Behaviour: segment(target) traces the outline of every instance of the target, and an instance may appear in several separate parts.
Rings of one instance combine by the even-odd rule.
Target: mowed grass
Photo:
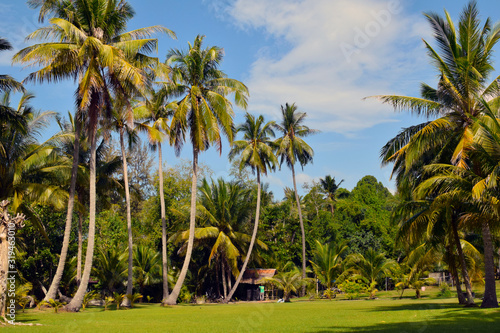
[[[79,313],[55,313],[51,310],[28,310],[18,313],[17,320],[26,323],[39,323],[43,326],[21,326],[2,328],[1,332],[89,332],[100,333],[123,332],[312,332],[491,332],[498,332],[500,320],[500,309],[465,308],[456,304],[456,298],[440,299],[427,297],[419,300],[411,298],[395,299],[393,294],[380,293],[383,298],[375,300],[318,300],[314,301],[296,300],[291,303],[253,303],[189,305],[181,305],[165,308],[155,304],[139,304],[136,308],[129,310],[111,310],[105,311],[101,308],[91,308]]]

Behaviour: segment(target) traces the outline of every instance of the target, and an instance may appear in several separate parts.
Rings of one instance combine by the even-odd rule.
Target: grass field
[[[18,313],[17,320],[26,323],[38,323],[43,325],[38,327],[21,326],[2,328],[1,332],[93,332],[97,333],[126,332],[306,332],[485,332],[495,332],[499,330],[500,309],[464,308],[458,305],[455,298],[439,299],[432,296],[436,293],[432,290],[425,293],[425,298],[418,300],[411,298],[397,299],[394,293],[379,293],[380,298],[376,300],[361,300],[349,301],[340,299],[332,300],[296,300],[291,303],[243,303],[224,305],[211,304],[199,305],[181,305],[163,308],[156,304],[139,304],[136,308],[129,310],[111,310],[105,311],[101,308],[91,308],[79,313],[55,313],[51,310],[28,310]],[[409,291],[408,296],[414,293]]]

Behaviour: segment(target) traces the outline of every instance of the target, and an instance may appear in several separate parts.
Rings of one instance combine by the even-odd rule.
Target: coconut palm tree
[[[130,116],[129,105],[125,104],[121,101],[115,99],[112,115],[113,117],[108,126],[115,129],[119,134],[119,138],[122,161],[122,169],[125,193],[127,226],[128,236],[128,274],[126,295],[133,295],[133,243],[132,224],[130,200],[130,193],[128,177],[128,172],[125,142],[125,133],[128,137],[129,146],[132,146],[137,140],[137,134],[134,130],[134,125]],[[124,300],[123,306],[130,307],[130,300],[127,296]]]
[[[332,216],[333,216],[334,212],[335,205],[336,199],[336,191],[337,191],[344,180],[341,180],[337,185],[335,178],[330,176],[331,175],[327,175],[324,179],[320,179],[320,184],[322,188],[327,200],[330,207]]]
[[[390,273],[390,269],[394,264],[393,260],[388,260],[383,253],[379,253],[371,247],[364,255],[358,253],[350,255],[347,260],[350,261],[348,265],[353,271],[356,277],[358,277],[365,281],[369,286],[370,292],[370,298],[374,298],[376,290],[377,280]]]
[[[169,123],[169,119],[172,115],[174,110],[177,106],[176,102],[167,103],[168,91],[163,87],[157,91],[151,91],[145,100],[137,105],[135,109],[138,115],[137,119],[144,122],[140,124],[139,129],[146,131],[152,148],[158,150],[158,168],[159,180],[160,206],[162,229],[162,261],[163,293],[162,302],[166,306],[166,301],[169,295],[168,278],[167,236],[166,229],[166,211],[164,193],[162,143],[165,136],[169,136],[170,132]],[[149,122],[149,127],[144,124]]]
[[[223,296],[227,299],[227,287],[230,283],[231,273],[236,277],[240,273],[237,266],[238,258],[244,253],[244,249],[251,240],[250,235],[246,234],[243,228],[250,217],[251,207],[251,191],[242,187],[240,183],[226,183],[222,178],[210,184],[204,179],[200,188],[201,197],[198,209],[201,222],[206,225],[195,229],[195,240],[199,245],[207,244],[210,249],[209,264],[215,260],[215,270],[220,269],[223,283]],[[176,243],[183,242],[182,252],[186,249],[189,236],[189,230],[176,232],[170,239]],[[262,241],[256,240],[260,248],[268,249]],[[247,251],[245,260],[250,256]]]
[[[474,301],[472,295],[472,291],[466,262],[466,258],[462,249],[463,239],[458,236],[458,229],[457,212],[461,211],[465,212],[463,202],[453,200],[445,193],[437,194],[426,191],[419,200],[408,202],[403,202],[394,209],[393,216],[393,220],[399,222],[396,241],[404,246],[404,248],[408,250],[413,247],[420,248],[425,244],[433,249],[435,258],[440,256],[444,258],[448,265],[451,274],[456,282],[457,294],[460,304],[465,304],[469,306],[474,306]],[[463,296],[458,276],[457,267],[455,263],[457,256],[458,258],[467,293],[466,300]],[[423,186],[428,186],[433,180],[426,180],[417,189],[421,191]],[[413,275],[408,275],[408,277],[413,277]]]
[[[343,260],[342,256],[348,248],[347,241],[343,241],[338,243],[333,242],[322,244],[316,239],[316,247],[313,252],[314,257],[311,263],[315,274],[321,282],[327,289],[327,295],[331,300],[331,291],[333,286],[333,282],[336,278],[336,277],[342,273],[342,266]]]
[[[280,159],[280,166],[285,162],[292,172],[292,176],[296,201],[298,209],[302,240],[302,278],[306,278],[306,250],[305,233],[300,202],[296,184],[295,171],[295,165],[298,160],[302,168],[308,163],[313,161],[314,150],[301,138],[318,132],[317,130],[311,129],[303,124],[307,114],[302,112],[298,112],[298,107],[294,104],[289,105],[287,102],[285,106],[281,106],[282,118],[280,124],[275,124],[275,128],[282,133],[282,137],[276,140],[277,150],[276,154]],[[305,295],[305,285],[302,291]]]
[[[283,296],[284,302],[290,302],[290,298],[292,293],[296,293],[300,287],[304,287],[312,281],[307,278],[303,278],[301,271],[296,267],[294,267],[290,270],[285,270],[280,272],[271,278],[265,278],[261,281],[272,284],[278,288],[278,289],[283,291]],[[285,267],[285,269],[289,266],[288,264]]]
[[[260,173],[267,175],[267,170],[274,170],[277,163],[277,159],[273,152],[273,143],[270,139],[275,136],[272,128],[275,124],[274,120],[266,123],[262,114],[257,119],[252,115],[248,113],[245,116],[245,122],[237,127],[237,133],[242,132],[244,136],[243,140],[233,141],[233,147],[229,154],[229,159],[232,160],[238,155],[240,155],[240,161],[239,165],[240,171],[247,166],[257,175],[257,202],[254,226],[252,237],[244,262],[237,279],[229,294],[225,300],[226,303],[231,299],[239,284],[244,273],[250,258],[256,238],[259,223],[261,194],[261,188]]]
[[[159,253],[155,250],[149,247],[143,245],[139,245],[134,247],[134,273],[135,279],[139,289],[139,293],[142,294],[144,293],[144,288],[149,285],[159,282],[161,278],[161,259]]]
[[[36,44],[23,49],[14,56],[13,61],[40,65],[41,69],[30,74],[26,80],[40,82],[72,78],[78,82],[77,97],[77,107],[87,115],[87,126],[89,133],[91,152],[90,175],[90,194],[89,233],[85,266],[82,280],[79,288],[73,299],[66,307],[74,312],[80,308],[84,297],[91,271],[94,246],[96,206],[95,171],[96,132],[99,118],[103,116],[110,117],[111,109],[111,94],[114,93],[116,98],[128,100],[128,94],[142,90],[150,83],[143,67],[154,66],[158,59],[148,57],[141,52],[149,52],[156,49],[157,39],[147,38],[157,32],[173,33],[167,29],[157,26],[125,32],[126,24],[134,13],[131,7],[126,1],[102,0],[84,0],[67,3],[66,13],[73,13],[65,18],[55,17],[50,20],[51,25],[37,30],[28,36],[28,40],[37,39],[48,40],[47,43]]]
[[[57,173],[62,173],[67,167],[67,161],[58,155],[55,143],[62,135],[57,135],[40,144],[37,141],[43,130],[49,123],[55,112],[37,112],[28,104],[35,96],[31,94],[23,94],[16,109],[10,107],[10,92],[5,92],[0,98],[0,104],[11,109],[16,119],[20,119],[24,125],[21,127],[3,119],[0,123],[0,146],[2,150],[0,161],[0,200],[11,200],[10,209],[14,212],[23,212],[45,237],[47,236],[39,218],[31,206],[34,203],[51,205],[59,209],[63,208],[68,194],[60,185],[60,179]]]
[[[104,290],[108,291],[108,295],[112,295],[116,290],[122,286],[127,274],[127,261],[126,254],[123,250],[116,246],[105,248],[104,247],[98,248],[97,254],[92,271],[94,276],[98,279]]]
[[[56,294],[61,280],[64,274],[64,269],[68,252],[72,221],[75,197],[78,167],[79,159],[78,159],[80,151],[80,139],[82,128],[81,115],[77,114],[74,120],[74,138],[72,162],[71,175],[68,201],[67,208],[66,221],[62,247],[56,272],[46,295],[43,301],[48,301],[56,298]],[[78,281],[80,276],[78,275]]]
[[[189,51],[171,50],[167,56],[167,64],[172,65],[173,78],[176,85],[175,90],[181,99],[172,119],[170,138],[178,153],[184,142],[185,133],[189,131],[193,151],[190,220],[190,231],[186,254],[180,274],[172,292],[167,300],[166,304],[175,304],[188,269],[193,247],[195,227],[197,186],[198,155],[214,144],[220,153],[222,148],[222,134],[226,135],[230,142],[233,142],[234,130],[232,105],[227,98],[228,94],[233,94],[236,105],[246,109],[247,103],[248,89],[244,84],[236,80],[228,78],[219,68],[223,55],[223,50],[217,47],[202,48],[204,36],[197,36],[193,44],[189,44]]]
[[[500,25],[493,25],[489,19],[481,26],[476,1],[471,1],[462,11],[457,29],[448,12],[445,11],[445,18],[433,13],[424,14],[432,27],[439,50],[435,49],[424,40],[425,45],[440,77],[437,88],[422,83],[421,90],[421,98],[402,96],[378,96],[382,101],[391,105],[397,110],[405,110],[436,119],[405,129],[396,137],[388,142],[382,150],[383,163],[394,162],[393,173],[397,174],[398,187],[410,189],[414,185],[414,175],[421,174],[422,166],[432,163],[449,163],[463,169],[469,169],[471,161],[469,154],[473,143],[474,125],[484,114],[485,108],[481,100],[498,98],[498,78],[489,83],[489,79],[494,70],[491,59],[493,50],[500,37]],[[483,307],[498,306],[493,288],[495,283],[488,283],[487,299],[482,303]],[[490,232],[487,227],[484,232]]]

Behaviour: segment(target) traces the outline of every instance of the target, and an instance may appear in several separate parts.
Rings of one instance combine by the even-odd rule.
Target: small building
[[[266,283],[262,280],[265,278],[269,278],[273,277],[276,273],[276,269],[266,269],[259,268],[255,269],[246,269],[243,275],[242,279],[240,283],[242,287],[242,292],[239,293],[241,297],[248,301],[262,300],[261,295],[261,286],[264,290],[264,299],[274,299],[274,295],[275,291],[274,288],[266,289]]]

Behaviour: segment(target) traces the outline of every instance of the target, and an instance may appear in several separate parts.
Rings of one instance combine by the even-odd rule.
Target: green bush
[[[445,297],[447,298],[452,296],[452,291],[451,293],[450,287],[448,283],[442,282],[441,284],[440,282],[439,288],[440,290],[438,294],[438,297]]]
[[[366,284],[365,284],[360,280],[347,280],[340,284],[338,288],[346,294],[346,298],[350,300],[358,299],[360,296],[360,294],[366,292],[367,288]]]

